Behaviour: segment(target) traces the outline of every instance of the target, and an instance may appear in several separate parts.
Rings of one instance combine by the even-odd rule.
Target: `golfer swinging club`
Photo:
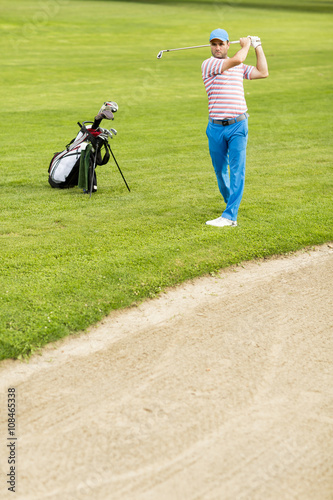
[[[226,208],[220,217],[206,222],[206,224],[219,227],[230,226],[237,226],[237,216],[243,193],[245,178],[246,150],[248,134],[248,117],[243,85],[243,79],[259,79],[268,77],[268,66],[261,44],[260,38],[252,36],[240,38],[241,49],[232,57],[226,56],[230,45],[228,33],[222,29],[215,29],[210,35],[210,41],[212,57],[204,61],[202,65],[202,76],[208,97],[209,121],[206,132],[208,139],[210,155],[217,179],[219,190],[226,204]],[[248,54],[251,44],[255,50],[257,62],[256,67],[243,64]],[[228,170],[229,163],[230,176]]]

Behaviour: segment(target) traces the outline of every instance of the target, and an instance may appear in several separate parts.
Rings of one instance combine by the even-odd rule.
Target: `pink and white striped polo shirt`
[[[202,76],[208,97],[208,102],[209,116],[213,119],[219,119],[232,118],[247,111],[247,107],[244,94],[243,79],[250,79],[254,66],[242,64],[231,68],[223,72],[223,64],[226,59],[222,59],[211,57],[202,63]]]

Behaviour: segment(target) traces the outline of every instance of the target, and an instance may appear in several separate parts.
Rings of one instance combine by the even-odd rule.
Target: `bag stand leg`
[[[95,170],[96,169],[97,155],[98,147],[96,147],[95,150],[94,158],[93,163],[91,170],[90,183],[89,193],[90,197],[91,197],[94,184]]]
[[[113,153],[109,144],[108,142],[107,144],[108,148],[116,164],[121,175],[128,190],[130,193],[130,189],[120,168],[116,159]]]

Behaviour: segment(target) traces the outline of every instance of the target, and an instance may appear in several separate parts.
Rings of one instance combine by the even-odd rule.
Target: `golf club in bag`
[[[113,127],[109,130],[99,126],[103,119],[114,120],[114,114],[118,109],[117,103],[108,100],[101,108],[99,112],[95,117],[93,122],[89,121],[84,121],[82,125],[78,122],[80,130],[76,137],[67,145],[65,150],[61,152],[55,153],[50,163],[48,171],[49,175],[48,182],[54,188],[58,188],[63,189],[77,186],[83,189],[83,193],[89,193],[90,197],[92,193],[97,191],[97,184],[96,169],[97,165],[104,165],[108,163],[111,154],[128,190],[130,189],[126,181],[117,161],[111,149],[109,142],[117,132]]]

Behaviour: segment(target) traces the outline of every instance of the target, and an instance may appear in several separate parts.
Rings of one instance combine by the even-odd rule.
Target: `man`
[[[248,117],[243,85],[243,79],[259,79],[268,77],[268,66],[261,44],[260,38],[251,36],[240,39],[241,48],[234,56],[229,58],[227,54],[230,45],[228,33],[222,29],[216,29],[210,35],[210,40],[212,57],[204,61],[202,65],[202,76],[208,97],[209,121],[206,132],[208,138],[210,155],[217,179],[219,190],[227,206],[221,216],[216,219],[207,221],[206,224],[217,227],[232,226],[237,226],[237,216],[243,193],[245,178],[246,151],[248,132]],[[256,67],[243,64],[248,54],[251,44],[255,50],[257,62]],[[228,171],[229,164],[230,175]]]

